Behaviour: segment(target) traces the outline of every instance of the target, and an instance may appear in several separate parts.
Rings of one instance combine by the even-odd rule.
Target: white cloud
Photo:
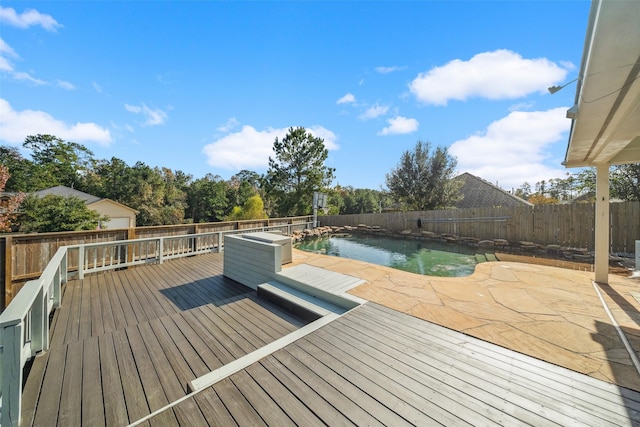
[[[5,54],[12,57],[17,58],[18,56],[16,52],[1,38],[0,39],[0,54]]]
[[[101,94],[103,93],[103,89],[98,83],[94,82],[92,82],[92,85],[94,89],[97,93]]]
[[[406,134],[411,133],[417,130],[419,126],[419,122],[415,119],[411,118],[406,118],[401,116],[397,116],[394,118],[388,119],[387,122],[389,125],[381,130],[378,134],[379,135]]]
[[[58,86],[66,90],[74,90],[77,88],[73,84],[67,81],[58,80],[57,83]]]
[[[221,132],[226,133],[232,130],[238,126],[239,125],[239,121],[234,117],[230,118],[229,118],[225,124],[217,128],[217,130]]]
[[[381,66],[375,68],[375,71],[381,74],[387,74],[398,71],[401,71],[407,68],[406,66],[395,66],[387,67]]]
[[[376,118],[385,114],[388,112],[389,108],[388,106],[380,105],[377,103],[372,106],[358,117],[362,120],[367,120],[371,119]]]
[[[353,103],[356,101],[354,95],[350,93],[348,93],[346,94],[335,103],[338,104],[344,104]]]
[[[25,29],[32,26],[41,26],[44,30],[55,32],[58,28],[63,27],[54,18],[49,15],[40,13],[34,9],[30,9],[20,14],[16,13],[15,9],[11,8],[7,8],[0,6],[0,21],[9,25],[20,28]]]
[[[14,79],[20,81],[26,81],[33,84],[38,86],[41,85],[45,85],[48,83],[40,79],[36,78],[25,72],[23,72],[13,71],[11,74]]]
[[[14,79],[20,81],[26,81],[36,85],[43,85],[47,82],[36,78],[25,72],[16,71],[15,68],[7,56],[14,58],[19,58],[19,56],[4,40],[0,39],[0,72],[6,73]]]
[[[323,138],[325,147],[329,150],[338,150],[339,146],[337,143],[337,137],[335,133],[327,129],[322,126],[312,126],[305,129],[315,137]]]
[[[203,152],[207,158],[207,163],[211,166],[231,170],[254,169],[266,169],[268,165],[268,158],[273,155],[273,143],[276,137],[280,139],[284,138],[288,132],[289,128],[273,129],[269,128],[260,132],[251,126],[246,125],[239,131],[222,137],[204,147]],[[339,148],[336,143],[337,137],[333,132],[321,126],[315,126],[306,128],[311,134],[324,139],[325,147],[331,151]]]
[[[570,126],[570,121],[566,119],[566,106],[545,111],[523,112],[512,112],[507,116],[490,124],[484,132],[454,143],[449,147],[449,152],[458,158],[458,171],[468,172],[494,183],[498,182],[500,186],[507,189],[516,188],[525,182],[532,184],[540,180],[563,176],[567,173],[558,163],[558,167],[550,166],[544,162],[550,160],[548,151],[553,144],[559,142],[566,142],[566,135]]]
[[[154,126],[161,125],[165,123],[168,117],[167,113],[159,109],[152,109],[148,107],[144,102],[139,106],[125,104],[124,106],[127,111],[137,114],[142,114],[145,119],[143,123],[144,126]]]
[[[8,101],[0,98],[0,140],[14,144],[22,143],[27,136],[39,134],[51,134],[66,140],[77,142],[94,142],[100,145],[107,146],[112,142],[110,131],[94,123],[82,123],[68,124],[54,118],[46,112],[30,110],[16,111],[12,108]]]
[[[517,53],[507,50],[498,50],[477,54],[468,61],[454,60],[443,66],[434,68],[427,72],[421,73],[409,84],[410,91],[414,94],[419,101],[430,104],[441,105],[446,105],[449,100],[459,100],[463,101],[471,97],[478,97],[490,99],[513,99],[535,92],[546,92],[548,86],[563,80],[567,74],[567,69],[559,66],[545,58],[525,59]]]

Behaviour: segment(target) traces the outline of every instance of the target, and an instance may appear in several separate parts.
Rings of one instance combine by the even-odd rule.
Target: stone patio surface
[[[353,289],[349,293],[417,317],[608,382],[640,391],[640,377],[618,333],[614,327],[592,283],[593,273],[540,265],[511,262],[489,262],[478,264],[474,274],[468,277],[448,278],[419,275],[363,262],[294,250],[293,265],[304,263],[364,279],[368,282]],[[640,350],[640,279],[610,275],[610,285],[598,285],[603,298],[637,354]]]

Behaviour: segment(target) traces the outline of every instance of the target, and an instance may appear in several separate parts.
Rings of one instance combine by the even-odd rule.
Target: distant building
[[[490,207],[527,206],[534,206],[530,203],[498,187],[483,179],[468,173],[464,173],[454,178],[456,180],[462,180],[463,184],[460,191],[464,198],[454,205],[458,209]]]
[[[106,198],[101,198],[64,186],[57,186],[35,192],[34,194],[41,197],[51,194],[66,197],[76,197],[84,201],[88,208],[97,212],[101,215],[107,216],[109,220],[101,223],[99,227],[112,229],[123,228],[132,228],[136,227],[136,216],[138,211],[122,204]]]

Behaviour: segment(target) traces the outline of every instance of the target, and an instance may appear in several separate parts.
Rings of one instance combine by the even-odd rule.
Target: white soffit
[[[611,164],[634,163],[640,162],[640,1],[628,1],[594,0],[591,9],[576,97],[577,113],[573,120],[564,164],[568,167],[580,167],[606,163]]]

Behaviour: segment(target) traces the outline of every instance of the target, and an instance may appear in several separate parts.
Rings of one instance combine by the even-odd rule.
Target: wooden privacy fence
[[[414,232],[429,231],[439,234],[445,233],[463,237],[473,237],[481,240],[504,239],[513,242],[527,241],[543,245],[555,244],[564,247],[594,249],[595,203],[575,203],[571,204],[484,208],[407,212],[397,212],[323,216],[319,217],[320,226],[355,226],[361,224],[378,227],[394,232],[409,230]],[[614,253],[633,253],[635,249],[635,240],[640,240],[640,202],[610,203],[610,250]]]
[[[284,234],[302,230],[313,220],[313,216],[302,216],[300,217],[278,218],[269,219],[161,226],[145,227],[138,227],[130,229],[108,229],[72,232],[17,234],[0,236],[0,311],[5,308],[27,280],[35,279],[40,276],[47,265],[60,247],[85,244],[112,242],[139,239],[197,234],[228,232],[263,228],[267,227],[272,230],[279,230]],[[70,270],[76,268],[78,264],[77,253],[71,253],[67,262]]]

